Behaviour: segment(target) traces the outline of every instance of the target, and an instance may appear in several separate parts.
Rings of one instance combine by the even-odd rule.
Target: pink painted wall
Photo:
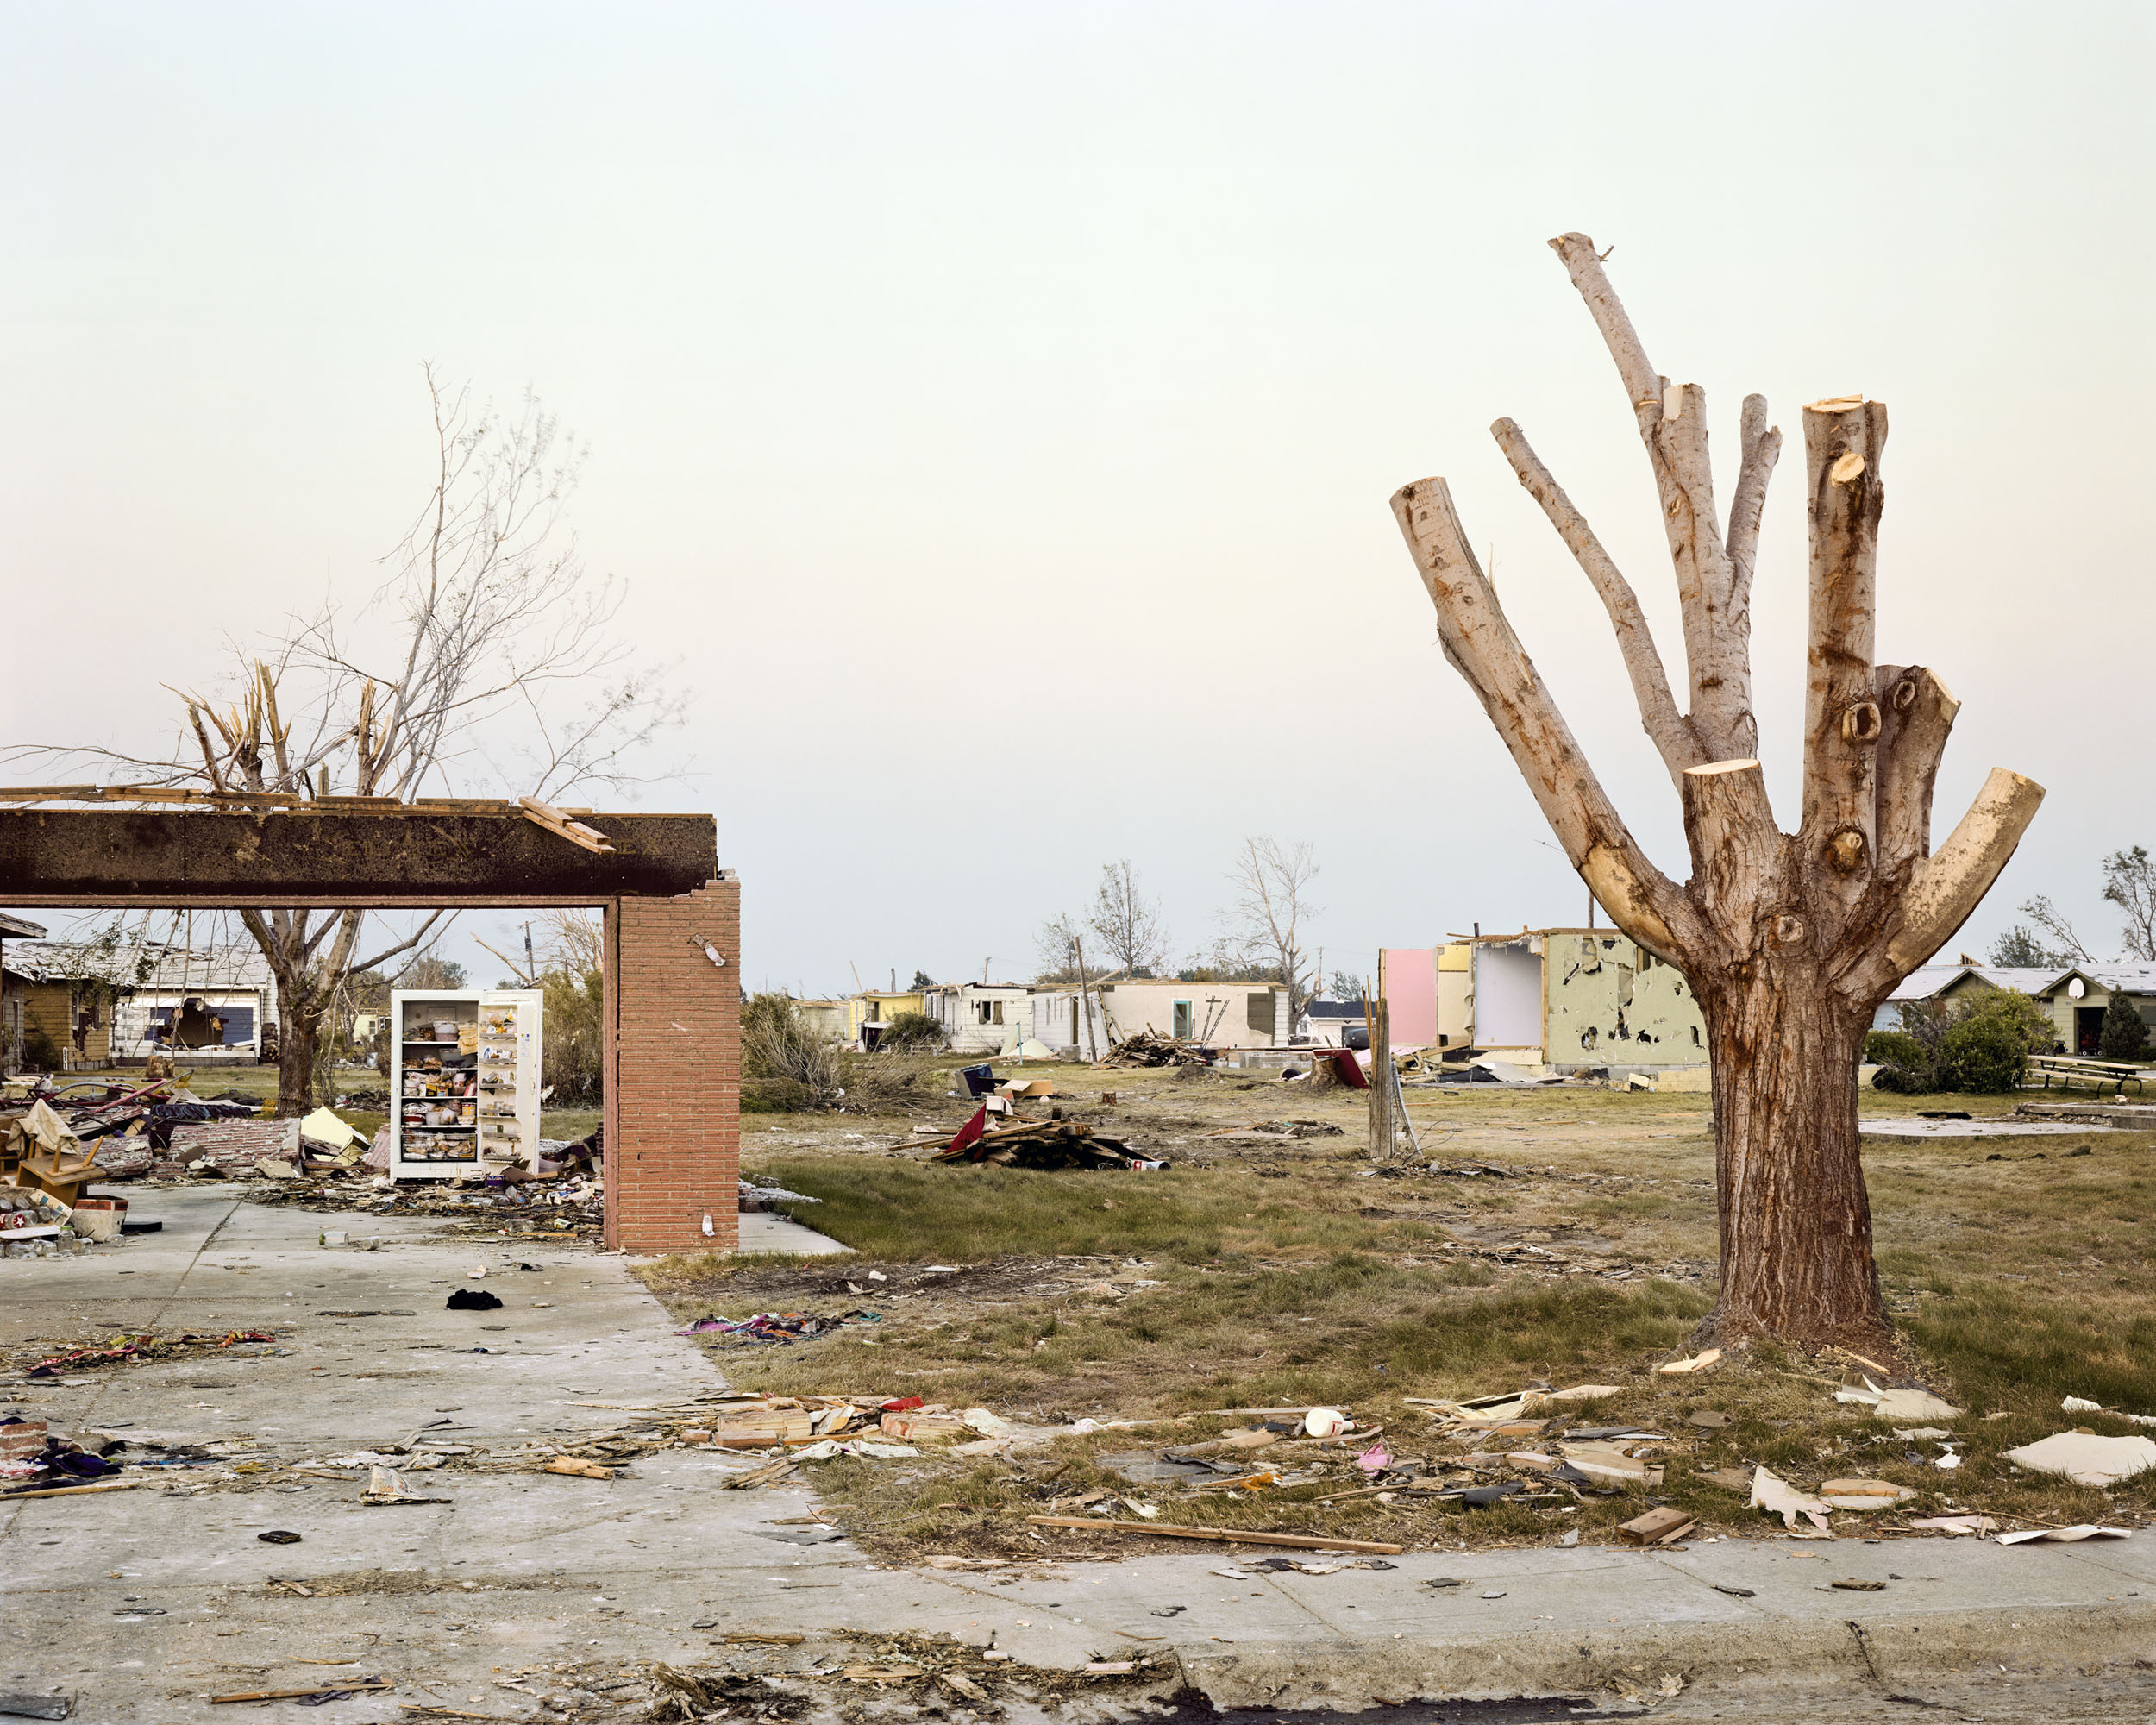
[[[1389,1041],[1394,1047],[1424,1047],[1435,1045],[1438,1040],[1436,951],[1432,949],[1384,949],[1383,953],[1384,994],[1389,1013]]]

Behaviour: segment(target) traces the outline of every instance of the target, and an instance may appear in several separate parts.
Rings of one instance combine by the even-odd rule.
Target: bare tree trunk
[[[310,1113],[314,1106],[315,1069],[319,1052],[323,1016],[322,1005],[287,991],[280,982],[279,992],[280,1019],[279,1093],[276,1118],[296,1119]]]
[[[1811,963],[1764,958],[1748,966],[1750,979],[1716,978],[1697,992],[1706,1020],[1712,1064],[1720,1250],[1720,1296],[1708,1327],[1719,1342],[1765,1336],[1876,1351],[1887,1343],[1888,1326],[1872,1254],[1872,1231],[1860,1156],[1855,1072],[1866,1023],[1839,1006]]]
[[[1758,396],[1744,402],[1739,475],[1725,541],[1716,515],[1702,390],[1658,374],[1586,235],[1552,241],[1610,349],[1651,461],[1677,578],[1686,649],[1689,710],[1681,712],[1633,588],[1512,420],[1492,428],[1514,471],[1573,552],[1609,614],[1643,722],[1680,789],[1693,875],[1680,886],[1648,859],[1589,765],[1477,562],[1443,479],[1420,480],[1395,494],[1394,511],[1437,613],[1442,650],[1479,698],[1572,863],[1615,922],[1650,952],[1681,966],[1705,1013],[1716,1108],[1721,1294],[1709,1329],[1729,1341],[1756,1335],[1881,1346],[1889,1339],[1859,1157],[1855,1072],[1864,1030],[1897,980],[1939,950],[1996,881],[2043,798],[2040,786],[1998,768],[1942,845],[1931,846],[1933,789],[1958,703],[1929,668],[1875,663],[1877,560],[1887,411],[1856,394],[1816,402],[1804,409],[1810,573],[1802,810],[1796,832],[1781,832],[1764,786],[1752,698],[1750,595],[1762,510],[1781,441]]]

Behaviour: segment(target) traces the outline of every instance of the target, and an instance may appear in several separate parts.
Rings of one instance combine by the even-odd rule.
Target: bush
[[[2055,1033],[2051,1021],[2028,996],[2009,989],[1990,992],[1956,1016],[1940,1040],[1939,1074],[1941,1088],[1971,1093],[1997,1093],[2015,1089],[2025,1080],[2029,1054],[2049,1045]]]
[[[60,1051],[46,1031],[41,1027],[33,1027],[23,1032],[22,1045],[23,1063],[27,1070],[46,1073],[59,1073],[63,1070],[64,1063]]]
[[[815,1108],[836,1100],[843,1086],[837,1051],[803,1020],[791,999],[783,994],[761,994],[751,998],[743,1010],[743,1106],[752,1112],[792,1112]]]
[[[1920,1070],[1929,1066],[1930,1057],[1923,1044],[1915,1036],[1905,1032],[1873,1030],[1865,1035],[1863,1058],[1865,1063],[1910,1070]]]
[[[942,1027],[924,1013],[908,1011],[894,1014],[880,1037],[877,1050],[899,1052],[941,1051],[948,1039]]]
[[[2130,998],[2122,990],[2112,994],[2100,1029],[2099,1052],[2104,1059],[2136,1062],[2146,1057],[2149,1051],[2148,1028]]]
[[[1863,1061],[1880,1066],[1871,1080],[1874,1088],[1889,1093],[1915,1095],[1927,1094],[1937,1087],[1937,1066],[1934,1051],[1922,1038],[1906,1031],[1873,1031],[1865,1034]]]

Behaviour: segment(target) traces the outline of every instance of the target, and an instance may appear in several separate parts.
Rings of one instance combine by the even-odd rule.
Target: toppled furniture
[[[100,1177],[93,1150],[85,1146],[41,1098],[24,1117],[9,1124],[3,1145],[0,1145],[0,1176],[15,1186],[42,1192],[71,1207],[82,1188]]]

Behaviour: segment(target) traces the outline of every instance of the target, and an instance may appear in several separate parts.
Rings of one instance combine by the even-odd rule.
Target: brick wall
[[[609,902],[605,913],[605,1139],[606,1244],[633,1252],[736,1249],[738,1236],[740,953],[738,880],[724,875],[680,898],[624,898]],[[726,962],[715,967],[703,948],[708,943]]]

